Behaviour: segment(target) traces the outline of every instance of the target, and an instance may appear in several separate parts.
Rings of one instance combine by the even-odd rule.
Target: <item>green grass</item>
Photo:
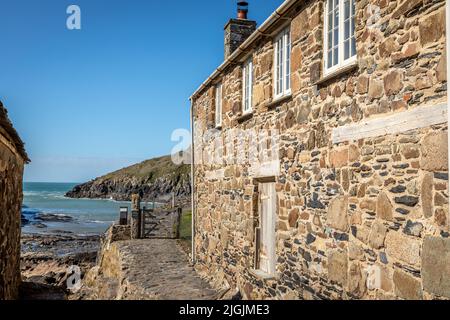
[[[153,182],[157,179],[163,177],[169,177],[173,179],[180,178],[188,178],[190,171],[190,166],[185,164],[181,165],[175,165],[172,161],[171,156],[165,156],[157,158],[151,159],[114,172],[108,174],[100,178],[102,180],[106,179],[130,177],[147,180],[149,182]]]
[[[180,242],[184,250],[188,253],[190,253],[191,249],[192,233],[191,224],[192,218],[192,214],[190,210],[188,211],[184,211],[181,218],[180,225]]]

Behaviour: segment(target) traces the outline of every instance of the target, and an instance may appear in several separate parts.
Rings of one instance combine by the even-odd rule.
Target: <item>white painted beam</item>
[[[441,103],[441,104],[422,106],[409,110],[401,112],[392,113],[388,115],[371,119],[367,119],[355,124],[343,126],[333,129],[332,134],[332,140],[334,144],[349,141],[354,141],[365,138],[370,138],[392,134],[396,134],[415,129],[427,127],[433,125],[444,123],[448,121],[447,103]]]

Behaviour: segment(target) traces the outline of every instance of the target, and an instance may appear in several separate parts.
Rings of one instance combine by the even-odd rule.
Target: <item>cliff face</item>
[[[190,167],[187,165],[174,165],[170,156],[158,157],[117,171],[95,179],[89,182],[75,186],[66,196],[73,198],[110,198],[120,201],[130,201],[133,193],[139,193],[144,200],[168,201],[174,192],[177,199],[188,198],[191,192],[190,181]]]

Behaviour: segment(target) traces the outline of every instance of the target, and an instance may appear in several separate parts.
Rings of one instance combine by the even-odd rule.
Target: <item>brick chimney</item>
[[[237,19],[232,19],[226,24],[225,28],[225,60],[256,30],[256,21],[249,20],[247,19],[248,11],[248,2],[244,1],[238,1]]]

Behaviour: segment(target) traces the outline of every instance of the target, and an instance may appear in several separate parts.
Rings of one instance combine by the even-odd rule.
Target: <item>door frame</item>
[[[257,185],[258,191],[258,198],[256,216],[258,222],[255,229],[255,270],[265,273],[271,276],[275,276],[276,272],[276,256],[277,234],[278,210],[278,198],[276,190],[276,182],[275,177],[267,177],[261,178],[254,179],[254,184]],[[263,207],[261,196],[263,188],[265,184],[272,196],[272,200],[270,204],[270,207],[272,211],[272,219],[268,221],[273,230],[272,235],[264,234],[263,217]],[[261,268],[261,251],[264,239],[265,235],[269,244],[268,263],[267,271]],[[273,186],[268,186],[270,184]]]

